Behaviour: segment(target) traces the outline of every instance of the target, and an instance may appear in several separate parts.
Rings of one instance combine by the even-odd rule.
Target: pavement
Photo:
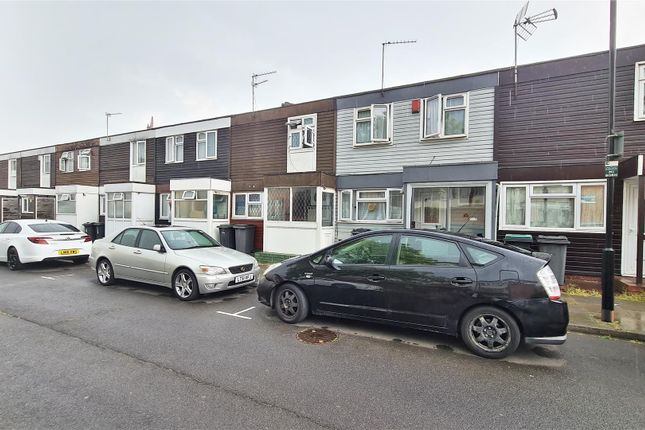
[[[565,294],[563,297],[567,302],[569,306],[570,322],[568,327],[568,331],[607,336],[623,339],[645,342],[645,302],[635,302],[619,300],[615,300],[615,313],[616,321],[612,323],[604,322],[600,320],[601,305],[601,297],[570,296]]]
[[[0,428],[30,428],[101,429],[109,428],[330,429],[378,429],[599,428],[645,428],[645,344],[572,332],[562,346],[521,347],[516,354],[503,360],[487,360],[468,353],[458,339],[428,333],[328,318],[309,318],[298,325],[283,324],[272,310],[258,303],[254,288],[207,295],[194,302],[179,302],[168,289],[123,281],[111,287],[100,287],[90,267],[51,263],[12,273],[0,264]],[[297,335],[305,328],[326,328],[339,334],[335,342],[316,345],[301,342]]]

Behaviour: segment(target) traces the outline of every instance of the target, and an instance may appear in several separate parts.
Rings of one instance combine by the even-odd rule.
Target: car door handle
[[[115,249],[115,246],[109,246],[108,249],[113,250]]]
[[[133,250],[133,254],[139,254],[143,253],[139,250],[135,250],[134,252]]]
[[[385,278],[385,277],[381,275],[376,274],[374,275],[368,276],[367,279],[373,282],[378,282],[386,279]]]
[[[450,284],[454,286],[464,286],[468,285],[473,284],[473,280],[469,278],[463,277],[454,277],[456,278],[452,278]]]

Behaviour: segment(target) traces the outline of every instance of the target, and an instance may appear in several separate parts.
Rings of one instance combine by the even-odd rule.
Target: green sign
[[[617,177],[618,175],[618,161],[607,161],[605,164],[605,177]]]

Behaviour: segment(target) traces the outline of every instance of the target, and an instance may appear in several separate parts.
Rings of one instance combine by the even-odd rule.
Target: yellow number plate
[[[60,250],[58,251],[58,255],[64,256],[67,255],[75,255],[80,253],[80,250],[78,249],[70,249],[66,250]]]

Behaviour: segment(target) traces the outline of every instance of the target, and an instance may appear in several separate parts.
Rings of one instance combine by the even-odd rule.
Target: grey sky
[[[112,119],[110,130],[115,133],[144,128],[153,114],[156,126],[251,110],[250,73],[275,70],[279,72],[257,90],[258,109],[276,106],[284,101],[297,102],[379,88],[381,41],[417,38],[418,44],[388,48],[386,59],[386,87],[510,65],[513,59],[512,21],[522,2],[511,1],[343,2],[263,2],[15,2],[0,2],[0,128],[3,136],[0,153],[105,135],[105,110],[125,113]],[[608,1],[531,1],[529,15],[555,6],[560,14],[558,21],[542,24],[532,39],[520,45],[520,64],[608,49]],[[645,43],[642,20],[645,15],[645,1],[618,1],[618,46],[627,46]]]

